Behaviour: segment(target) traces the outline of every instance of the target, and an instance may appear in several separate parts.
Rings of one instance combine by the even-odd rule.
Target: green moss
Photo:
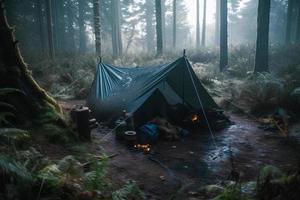
[[[246,200],[246,198],[242,196],[241,188],[240,185],[232,185],[234,186],[229,186],[224,189],[223,193],[214,198],[213,200]]]

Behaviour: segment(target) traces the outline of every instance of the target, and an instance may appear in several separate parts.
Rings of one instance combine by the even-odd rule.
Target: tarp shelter
[[[179,104],[183,104],[194,110],[206,109],[218,109],[217,105],[200,82],[186,57],[184,56],[171,63],[157,66],[139,67],[119,67],[101,63],[98,64],[95,77],[87,102],[96,118],[101,121],[107,121],[114,120],[121,116],[124,110],[129,113],[134,117],[135,125],[140,125],[144,123],[157,115],[162,115],[166,114],[169,106]],[[201,98],[202,106],[200,104],[197,96]]]

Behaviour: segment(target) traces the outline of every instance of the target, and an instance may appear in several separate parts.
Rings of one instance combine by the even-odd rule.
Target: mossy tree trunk
[[[0,88],[14,88],[18,89],[22,91],[23,95],[13,97],[6,100],[11,104],[14,105],[19,115],[25,116],[23,119],[29,120],[38,116],[42,108],[48,107],[48,108],[52,107],[53,112],[58,114],[61,113],[60,107],[55,100],[46,93],[46,91],[41,88],[33,78],[29,70],[20,53],[18,45],[18,41],[15,39],[13,31],[14,31],[9,25],[6,18],[4,7],[3,0],[0,0]]]

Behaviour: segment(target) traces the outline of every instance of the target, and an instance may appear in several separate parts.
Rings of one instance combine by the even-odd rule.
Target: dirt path
[[[181,141],[171,142],[162,141],[152,148],[152,155],[146,155],[116,141],[112,132],[108,134],[109,130],[105,130],[101,129],[93,132],[94,141],[99,144],[96,149],[100,154],[103,150],[108,155],[118,155],[110,159],[109,164],[109,175],[116,184],[120,183],[120,185],[128,180],[135,180],[142,189],[146,192],[148,199],[168,199],[180,191],[184,193],[185,199],[202,185],[218,182],[227,178],[231,170],[230,154],[234,161],[234,169],[240,173],[240,179],[243,181],[255,180],[260,169],[266,165],[274,165],[283,170],[288,171],[299,166],[300,158],[300,152],[299,139],[293,136],[287,141],[277,133],[264,131],[258,128],[259,124],[254,120],[243,116],[231,115],[231,119],[235,124],[221,131],[214,133],[215,145],[210,134],[204,131],[197,131],[192,133]],[[71,108],[74,103],[70,102],[65,102],[64,107]],[[85,104],[81,101],[74,104]],[[300,128],[296,132],[300,132]]]
[[[147,192],[149,199],[166,199],[173,195],[180,189],[185,188],[192,190],[199,188],[203,184],[215,183],[221,180],[225,180],[231,171],[230,153],[233,155],[234,165],[235,170],[239,172],[242,181],[255,180],[259,170],[266,165],[274,165],[283,170],[291,170],[298,166],[300,159],[300,155],[299,146],[293,137],[287,142],[277,133],[262,131],[254,120],[245,117],[233,115],[231,119],[235,124],[221,131],[214,133],[216,146],[213,143],[211,135],[205,132],[193,132],[188,137],[181,141],[171,142],[161,142],[153,147],[153,155],[145,155],[140,152],[136,152],[124,144],[116,142],[113,135],[105,135],[98,132],[95,135],[96,139],[101,141],[101,144],[108,155],[119,154],[109,162],[109,170],[113,179],[122,182],[129,180],[135,180]]]

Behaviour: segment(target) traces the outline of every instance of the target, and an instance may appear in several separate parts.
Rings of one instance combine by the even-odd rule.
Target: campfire
[[[151,150],[151,145],[149,144],[138,144],[134,145],[134,147],[135,149],[143,151],[145,153],[149,153]]]

